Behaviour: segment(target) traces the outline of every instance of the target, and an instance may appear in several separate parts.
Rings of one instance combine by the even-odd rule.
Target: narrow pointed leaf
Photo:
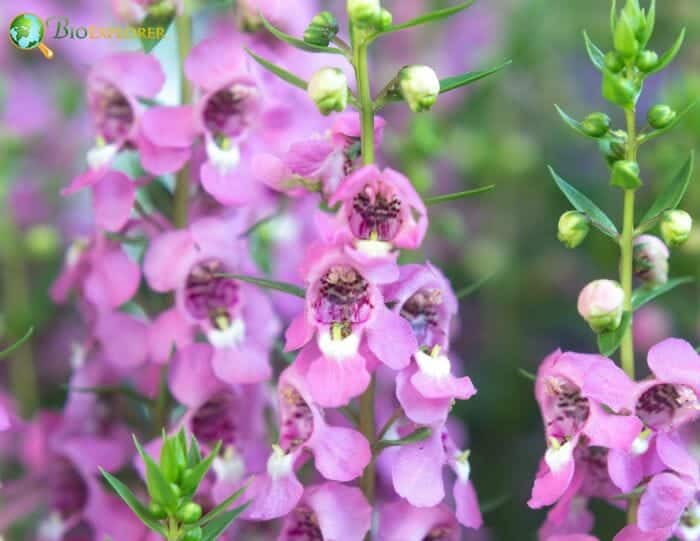
[[[512,63],[512,60],[508,60],[503,63],[495,67],[486,70],[470,72],[440,80],[440,92],[441,94],[469,84],[484,78],[501,70]]]
[[[641,220],[641,224],[649,222],[657,217],[665,211],[676,208],[682,199],[686,192],[691,178],[694,165],[694,152],[691,151],[690,156],[678,173],[674,176],[654,202]]]
[[[266,29],[278,39],[304,51],[318,53],[325,53],[345,55],[344,51],[338,48],[322,46],[311,44],[287,34],[274,26],[260,13],[258,13]]]
[[[470,7],[476,0],[469,0],[458,5],[430,12],[400,24],[393,25],[389,28],[379,33],[378,35],[386,34],[409,28],[442,20],[458,13]]]
[[[478,290],[487,282],[496,275],[496,272],[492,272],[478,280],[472,284],[466,286],[455,292],[455,296],[459,299],[465,298],[472,294]]]
[[[680,50],[683,44],[685,38],[686,30],[687,29],[683,28],[679,36],[674,43],[671,48],[660,57],[657,65],[648,74],[656,73],[662,70],[672,62]]]
[[[619,234],[615,225],[605,213],[591,200],[568,183],[555,172],[550,166],[549,170],[556,184],[572,205],[578,210],[586,214],[593,224],[601,231],[612,238],[616,238]]]
[[[99,395],[123,395],[133,400],[148,405],[153,405],[153,400],[130,387],[126,385],[118,385],[114,386],[79,387],[65,386],[69,392],[84,393],[89,393]]]
[[[375,444],[376,451],[380,451],[388,447],[405,445],[406,444],[413,443],[425,440],[430,437],[432,431],[430,427],[421,427],[404,437],[396,440],[386,440],[382,439]]]
[[[304,298],[306,293],[304,289],[293,284],[244,275],[232,274],[218,274],[219,277],[234,279],[259,286],[265,288],[279,291],[302,298]]]
[[[193,434],[190,440],[190,445],[188,453],[187,461],[188,467],[192,467],[198,464],[202,459],[199,444],[197,440]]]
[[[681,285],[691,283],[695,280],[690,276],[682,277],[670,279],[666,283],[652,287],[641,287],[635,290],[632,294],[632,301],[633,309],[636,310],[658,297],[672,290]]]
[[[211,510],[197,522],[192,526],[203,526],[212,521],[230,507],[233,502],[239,499],[248,486],[243,486]]]
[[[118,479],[106,471],[100,468],[101,473],[105,479],[119,496],[130,508],[138,517],[141,521],[153,531],[165,536],[165,530],[153,516],[145,505],[136,497],[131,490]]]
[[[630,312],[625,312],[619,327],[613,331],[602,333],[598,335],[598,347],[601,354],[605,356],[610,356],[618,349],[625,334],[630,325],[632,317]]]
[[[155,46],[162,40],[170,27],[175,17],[175,12],[174,10],[169,14],[148,14],[139,25],[142,27],[162,29],[161,37],[157,39],[142,37],[140,37],[142,48],[145,53],[150,53]]]
[[[489,185],[486,186],[470,190],[426,198],[424,199],[424,203],[429,206],[445,202],[457,200],[480,194],[492,190],[496,185]]]
[[[269,71],[276,75],[281,79],[305,91],[307,91],[308,83],[299,77],[253,53],[250,49],[246,49],[246,52],[258,63]]]
[[[248,506],[250,502],[248,502],[233,510],[220,515],[206,525],[202,530],[203,535],[202,537],[202,541],[215,541]]]
[[[598,140],[598,138],[590,135],[585,132],[583,128],[582,123],[578,121],[571,117],[565,112],[555,103],[555,108],[562,119],[566,124],[579,134],[591,139]]]
[[[640,145],[662,134],[667,132],[672,129],[682,120],[685,115],[693,109],[698,102],[697,98],[682,110],[677,112],[676,116],[671,123],[667,126],[661,129],[657,129],[643,135],[639,139]]]
[[[648,43],[653,33],[655,25],[656,17],[656,0],[651,0],[647,13],[646,18],[646,25],[643,37],[641,41],[641,45],[644,46]]]
[[[23,345],[33,335],[34,331],[34,327],[32,325],[27,331],[24,336],[23,336],[16,342],[0,352],[0,360],[8,356],[13,352]]]
[[[164,506],[166,509],[174,511],[177,507],[177,497],[170,484],[165,477],[158,466],[149,454],[144,451],[137,438],[134,435],[133,440],[138,452],[145,464],[147,487],[152,498]]]
[[[193,494],[206,474],[209,470],[214,460],[219,453],[221,446],[221,440],[214,447],[206,458],[193,467],[187,470],[186,474],[183,477],[182,488],[184,494]]]
[[[520,368],[519,367],[518,372],[519,374],[526,379],[532,381],[533,383],[537,379],[536,375],[524,369]]]
[[[605,66],[605,57],[603,53],[592,41],[585,30],[583,33],[586,49],[589,57],[591,61],[597,69],[602,71]]]
[[[482,514],[486,514],[495,511],[501,507],[512,498],[512,495],[506,493],[480,504],[480,510]]]
[[[616,0],[612,0],[611,4],[610,17],[610,23],[611,33],[614,35],[617,22]]]

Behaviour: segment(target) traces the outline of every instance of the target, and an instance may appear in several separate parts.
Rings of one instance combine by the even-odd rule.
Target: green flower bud
[[[413,65],[402,68],[398,76],[400,93],[413,112],[422,112],[430,109],[435,102],[440,91],[440,82],[433,69],[428,66],[420,65]]]
[[[382,9],[378,18],[377,22],[377,26],[378,30],[385,30],[391,27],[393,20],[392,13],[385,9]]]
[[[637,67],[643,72],[646,73],[651,71],[657,66],[658,62],[658,55],[656,52],[649,50],[643,50],[639,55],[636,62]]]
[[[624,67],[624,62],[620,55],[614,51],[610,51],[605,55],[604,60],[606,68],[613,73],[619,73]]]
[[[379,0],[347,0],[346,8],[351,22],[359,26],[370,26],[375,24],[381,13],[381,6]]]
[[[624,159],[626,150],[626,145],[627,133],[617,130],[608,133],[607,135],[599,139],[599,146],[600,150],[605,156],[608,163],[612,166],[616,161]]]
[[[611,119],[605,114],[600,112],[596,112],[588,115],[582,122],[582,130],[588,135],[594,137],[602,137],[608,132],[611,124]]]
[[[656,129],[663,129],[667,127],[675,120],[677,113],[667,105],[663,104],[656,104],[648,111],[647,120],[651,126]]]
[[[660,228],[662,237],[665,243],[670,246],[679,246],[685,243],[689,238],[692,228],[692,218],[686,211],[674,209],[664,212],[661,219]]]
[[[172,490],[177,498],[180,498],[182,494],[182,493],[181,489],[179,485],[175,483],[171,483],[170,485]]]
[[[29,256],[38,260],[45,260],[56,254],[60,244],[60,238],[58,233],[55,228],[44,225],[38,225],[30,228],[27,232],[24,239],[26,250]]]
[[[602,84],[602,95],[607,100],[626,109],[631,109],[636,102],[641,89],[639,84],[604,69]]]
[[[201,518],[202,514],[202,510],[201,506],[194,502],[188,502],[181,506],[176,513],[176,518],[185,524],[192,524],[196,522]]]
[[[308,26],[303,35],[303,39],[307,43],[320,46],[328,46],[331,40],[335,37],[339,30],[339,25],[334,15],[328,11],[324,11],[315,15]]]
[[[183,538],[183,541],[201,541],[202,537],[202,531],[201,527],[196,527],[186,532]]]
[[[623,10],[617,22],[614,33],[614,46],[616,51],[625,59],[631,59],[636,57],[640,49],[640,45],[637,39],[638,20],[634,20]]]
[[[346,76],[340,69],[334,68],[323,68],[314,74],[308,84],[307,93],[316,104],[323,115],[327,115],[334,111],[342,112],[347,107],[348,97],[348,89]]]
[[[587,235],[590,229],[588,219],[584,214],[578,211],[571,210],[562,214],[558,223],[558,233],[557,237],[567,248],[575,248],[583,242]]]
[[[619,187],[623,189],[635,189],[641,186],[642,182],[639,176],[640,171],[639,166],[636,162],[627,160],[618,160],[613,166],[610,183],[613,186]]]
[[[162,0],[159,2],[155,2],[149,5],[148,10],[148,15],[153,18],[158,19],[167,19],[174,16],[176,11],[175,4],[173,0]]]
[[[167,517],[167,513],[163,507],[155,501],[151,501],[148,507],[150,512],[156,519],[161,520]]]

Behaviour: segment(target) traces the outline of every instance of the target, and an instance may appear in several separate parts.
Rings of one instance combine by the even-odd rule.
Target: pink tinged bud
[[[636,276],[647,283],[656,285],[666,283],[668,279],[668,259],[670,254],[668,249],[661,239],[652,235],[642,235],[634,238],[634,271]]]
[[[313,75],[308,84],[307,93],[317,106],[323,115],[327,115],[334,111],[340,112],[344,111],[347,106],[348,98],[348,92],[347,79],[342,70],[335,68],[322,68]]]
[[[620,324],[622,319],[624,303],[624,292],[621,286],[615,281],[602,279],[589,283],[581,292],[578,299],[578,310],[580,314],[589,324],[595,333],[599,333],[616,329]]]

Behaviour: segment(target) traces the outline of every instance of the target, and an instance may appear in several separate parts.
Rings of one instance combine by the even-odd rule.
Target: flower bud
[[[627,133],[617,130],[608,133],[607,135],[599,139],[599,149],[605,156],[608,163],[612,166],[617,161],[624,159],[626,150]]]
[[[631,59],[636,57],[639,51],[640,45],[637,39],[636,33],[639,26],[638,21],[636,16],[630,16],[624,9],[617,21],[614,32],[614,46],[616,51],[625,59]]]
[[[604,279],[594,281],[585,286],[578,297],[578,310],[580,314],[588,323],[595,333],[600,333],[614,330],[619,327],[622,319],[624,302],[624,291],[618,282]]]
[[[339,25],[334,15],[328,11],[323,11],[314,16],[306,30],[304,31],[303,38],[306,43],[321,46],[328,46],[331,40],[335,37],[339,30]]]
[[[602,94],[605,99],[615,104],[627,109],[631,109],[636,102],[641,89],[639,84],[617,74],[604,70],[602,81]]]
[[[581,244],[586,237],[590,229],[587,217],[582,212],[571,210],[562,214],[558,223],[558,238],[567,248],[575,248]]]
[[[668,248],[659,237],[651,235],[640,235],[634,239],[634,272],[636,276],[646,283],[657,285],[666,283],[668,279],[668,259],[670,255]]]
[[[636,162],[627,160],[618,160],[613,166],[610,183],[612,186],[616,186],[626,190],[638,188],[642,183],[639,177],[640,168]]]
[[[202,510],[201,506],[194,502],[188,502],[183,505],[177,510],[176,517],[177,519],[186,524],[191,524],[197,522],[201,518],[202,514]]]
[[[674,209],[664,212],[661,219],[660,228],[662,237],[668,246],[679,246],[685,243],[690,235],[692,228],[692,218],[686,211]]]
[[[148,508],[153,517],[159,520],[163,519],[167,517],[167,513],[163,507],[155,501],[151,501]]]
[[[186,532],[183,538],[183,541],[201,541],[203,535],[201,527],[196,527]]]
[[[647,73],[653,70],[657,66],[658,62],[658,55],[656,52],[649,50],[643,50],[639,55],[636,62],[637,67],[643,72]]]
[[[588,115],[581,123],[583,131],[588,135],[594,137],[601,137],[606,134],[609,130],[611,123],[609,116],[600,112],[595,112]]]
[[[670,106],[663,104],[656,104],[648,111],[647,120],[651,126],[656,129],[663,129],[667,127],[675,120],[677,114]]]
[[[422,112],[430,109],[435,102],[440,91],[440,82],[433,69],[428,66],[420,65],[412,65],[402,68],[399,74],[399,86],[401,94],[413,112]]]
[[[307,93],[316,104],[323,115],[327,115],[334,111],[342,112],[346,108],[348,99],[348,89],[346,76],[340,69],[334,68],[323,68],[314,74],[308,84]]]
[[[620,55],[614,51],[610,51],[605,55],[604,60],[605,65],[607,69],[613,73],[619,73],[624,67],[624,62]]]
[[[382,31],[387,29],[392,26],[393,19],[393,15],[387,9],[382,9],[378,18],[377,23],[377,28]]]
[[[27,232],[24,239],[25,247],[28,255],[37,260],[45,260],[53,256],[58,250],[61,243],[60,236],[55,228],[45,225],[37,225],[30,228]]]
[[[346,8],[351,22],[359,26],[367,26],[375,24],[381,13],[381,6],[379,0],[347,0]]]

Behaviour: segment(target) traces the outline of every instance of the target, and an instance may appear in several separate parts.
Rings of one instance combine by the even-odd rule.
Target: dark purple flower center
[[[318,520],[313,510],[307,506],[302,504],[297,507],[291,512],[281,536],[280,539],[284,541],[325,541],[319,525]]]
[[[280,434],[280,446],[286,452],[293,451],[308,441],[312,434],[314,429],[314,421],[313,414],[309,406],[298,391],[291,386],[287,385],[280,392],[281,425]]]
[[[222,391],[211,398],[197,409],[190,422],[192,433],[201,443],[214,444],[218,441],[222,442],[223,446],[236,444],[237,426],[235,418],[235,414],[239,405],[235,396],[230,391]]]
[[[93,112],[96,131],[108,144],[123,141],[129,134],[133,126],[135,115],[132,107],[128,99],[116,86],[104,81],[96,81],[90,93],[90,105]]]
[[[587,398],[582,396],[578,387],[568,380],[562,377],[550,377],[546,383],[548,392],[551,398],[551,408],[547,423],[549,436],[554,437],[563,441],[570,438],[581,431],[590,413],[590,406]]]
[[[67,519],[78,513],[82,512],[88,500],[88,487],[80,474],[71,461],[63,457],[55,457],[52,461],[49,468],[47,479],[47,485],[49,489],[51,507],[54,511],[58,512],[63,519]]]
[[[254,85],[238,83],[222,89],[212,94],[207,101],[203,110],[203,119],[206,129],[215,137],[221,136],[231,138],[237,138],[245,132],[251,123],[253,113],[256,108],[257,90]]]
[[[87,523],[82,521],[66,533],[64,535],[61,541],[95,541],[95,533],[93,528]]]
[[[357,239],[387,241],[392,241],[397,235],[402,224],[401,207],[401,200],[394,194],[385,194],[380,191],[376,192],[368,185],[353,198],[351,209],[349,213],[349,225],[353,234]]]
[[[405,301],[400,311],[400,315],[410,323],[419,346],[426,346],[430,348],[437,344],[443,344],[448,330],[441,327],[440,315],[443,299],[442,291],[436,288],[432,289],[425,288],[418,291]]]
[[[230,323],[233,311],[237,306],[239,299],[238,285],[234,280],[220,276],[225,270],[223,263],[215,258],[199,263],[192,268],[186,280],[185,295],[185,306],[192,317],[198,320],[209,319],[212,324],[220,328],[223,323]]]
[[[678,415],[685,413],[691,416],[695,414],[698,402],[697,397],[693,390],[689,387],[667,383],[662,383],[649,388],[638,398],[635,409],[638,416],[645,426],[655,429],[672,426]]]
[[[316,299],[313,304],[316,319],[319,323],[330,324],[336,323],[353,324],[364,323],[370,317],[372,308],[369,290],[369,283],[357,270],[348,265],[337,265],[330,268],[321,279],[319,291]]]
[[[432,528],[422,540],[423,541],[452,541],[453,537],[453,528],[447,525],[441,525]]]

